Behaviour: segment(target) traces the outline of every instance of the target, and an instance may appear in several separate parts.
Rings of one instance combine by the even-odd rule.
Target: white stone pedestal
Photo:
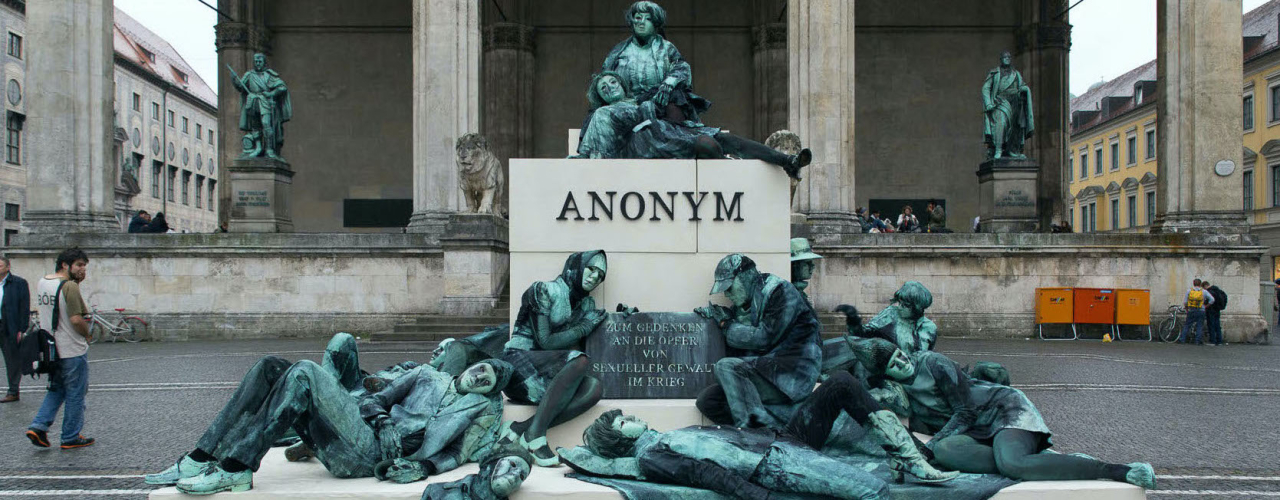
[[[1039,164],[1033,159],[1000,159],[986,161],[981,164],[977,173],[979,180],[979,209],[981,232],[1006,233],[1035,232],[1038,224],[1037,203]]]
[[[508,222],[501,217],[493,214],[459,213],[451,215],[446,231],[439,240],[444,253],[444,295],[441,302],[443,314],[451,316],[471,316],[488,314],[494,309],[508,272],[509,258],[508,251]]]
[[[569,160],[513,159],[510,166],[510,290],[512,320],[518,309],[520,296],[532,282],[558,277],[569,253],[600,248],[608,253],[607,280],[592,294],[599,306],[611,310],[619,301],[646,311],[689,311],[719,298],[709,297],[715,265],[726,254],[740,252],[749,255],[763,271],[789,278],[790,211],[788,178],[780,168],[755,160]]]
[[[293,232],[290,208],[291,179],[294,174],[287,161],[267,158],[242,158],[234,160],[228,169],[230,174],[231,199],[229,232],[253,232],[258,233]]]

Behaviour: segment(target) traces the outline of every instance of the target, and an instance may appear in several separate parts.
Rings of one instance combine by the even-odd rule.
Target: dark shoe
[[[27,429],[26,435],[33,445],[44,448],[48,448],[51,446],[47,436],[47,432],[45,431],[34,429]]]
[[[2,399],[0,399],[0,403],[5,403],[16,402],[20,400],[19,395],[15,394],[8,394]]]
[[[96,440],[93,438],[87,438],[82,435],[78,435],[75,439],[68,441],[62,441],[60,448],[65,450],[70,449],[86,447],[95,444]]]
[[[784,169],[789,176],[798,180],[800,180],[799,171],[810,164],[812,160],[812,152],[807,148],[801,150],[798,154],[792,157],[790,164],[784,167]]]
[[[298,442],[285,449],[285,456],[287,461],[292,462],[297,462],[309,459],[314,457],[314,452],[307,446],[305,442]]]

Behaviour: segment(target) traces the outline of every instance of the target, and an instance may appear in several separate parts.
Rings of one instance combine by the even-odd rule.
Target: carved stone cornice
[[[756,26],[752,28],[754,50],[759,51],[774,49],[786,49],[787,45],[787,23],[769,23]]]
[[[493,50],[514,50],[528,52],[534,52],[535,46],[534,27],[518,23],[498,22],[487,26],[483,29],[482,40],[482,50],[486,52]]]
[[[26,4],[25,0],[0,0],[0,5],[6,6],[11,8],[20,13],[25,14]]]
[[[215,43],[216,50],[220,52],[225,49],[247,49],[257,52],[270,53],[271,45],[271,32],[263,26],[248,23],[230,22],[221,22],[215,25],[216,36]]]

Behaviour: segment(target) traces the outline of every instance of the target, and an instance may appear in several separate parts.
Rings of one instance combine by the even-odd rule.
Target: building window
[[[195,200],[195,204],[196,208],[202,208],[204,180],[204,176],[200,175],[196,175],[195,192],[196,193]]]
[[[1156,156],[1156,132],[1153,128],[1146,131],[1146,160],[1154,159]]]
[[[1243,210],[1250,211],[1254,209],[1254,199],[1253,195],[1254,185],[1253,170],[1247,170],[1242,173],[1243,193]]]
[[[18,230],[12,229],[4,229],[4,246],[10,246],[11,244],[12,238],[18,234]]]
[[[18,204],[6,203],[5,206],[4,218],[8,221],[20,221],[20,207]]]
[[[1103,150],[1100,144],[1099,146],[1096,147],[1094,152],[1095,156],[1094,160],[1095,164],[1095,168],[1094,171],[1095,175],[1101,175],[1103,172],[1103,167],[1102,160]]]
[[[1110,169],[1114,171],[1119,169],[1119,142],[1112,142],[1110,145]]]
[[[21,114],[13,112],[8,112],[6,122],[7,135],[6,146],[6,162],[12,164],[17,165],[21,165],[21,135],[24,118]]]
[[[162,168],[162,164],[159,162],[154,162],[153,165],[151,179],[151,194],[153,198],[159,199],[160,197]]]
[[[1127,198],[1127,205],[1128,213],[1127,215],[1128,227],[1137,227],[1137,214],[1136,195],[1129,195]]]
[[[1274,85],[1268,88],[1270,104],[1269,124],[1273,124],[1280,120],[1280,85]]]
[[[192,173],[185,170],[182,174],[182,179],[181,202],[185,205],[189,205],[189,196]]]
[[[1069,207],[1068,218],[1069,224],[1073,227],[1080,227],[1076,222],[1074,217],[1075,213],[1074,207]]]
[[[187,117],[182,117],[181,122],[182,126],[181,129],[183,133],[188,133],[189,131],[189,121]]]
[[[152,52],[144,48],[141,48],[143,55],[148,62],[155,63],[155,54]]]
[[[208,192],[207,209],[213,212],[214,208],[214,202],[216,191],[216,180],[210,178],[208,184]]]
[[[195,136],[197,141],[203,136],[202,124],[197,123],[196,126],[196,132]]]
[[[1127,151],[1127,165],[1135,165],[1137,160],[1137,139],[1135,134],[1128,136],[1126,145]]]
[[[153,102],[151,104],[152,111],[151,118],[158,121],[160,118],[160,107],[159,103]]]
[[[1119,223],[1120,220],[1119,215],[1120,204],[1119,203],[1119,199],[1110,199],[1110,230],[1116,230],[1120,228]]]
[[[1087,178],[1088,170],[1088,152],[1081,152],[1080,178],[1083,179]]]
[[[1089,205],[1090,212],[1089,231],[1092,232],[1097,232],[1097,206],[1096,202],[1091,202]]]
[[[1156,207],[1155,192],[1146,192],[1146,207],[1147,211],[1146,216],[1146,224],[1149,225],[1153,224],[1154,218],[1156,214]]]
[[[1068,165],[1067,172],[1070,179],[1070,173],[1074,172],[1074,156],[1070,155],[1068,157]],[[1074,178],[1071,178],[1071,182],[1074,182]]]
[[[175,69],[174,71],[178,80],[185,84],[189,83],[187,74],[181,71]]]
[[[1252,131],[1254,128],[1254,98],[1252,94],[1246,94],[1243,98],[1243,129],[1246,131]]]
[[[175,196],[178,168],[170,165],[167,180],[166,193],[167,201],[171,202],[175,201]]]
[[[169,109],[167,116],[167,124],[170,128],[175,126],[175,112]]]
[[[214,133],[213,129],[209,129],[211,130],[208,130],[208,143],[213,145],[214,141]]]
[[[132,93],[132,109],[136,112],[141,112],[141,96],[136,93]]]
[[[12,32],[9,32],[9,36],[7,52],[10,56],[20,59],[23,57],[23,37]]]

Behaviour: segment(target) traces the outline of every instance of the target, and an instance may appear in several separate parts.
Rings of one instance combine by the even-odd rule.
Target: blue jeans
[[[1186,321],[1177,342],[1182,343],[1188,341],[1188,329],[1194,330],[1194,342],[1197,344],[1203,344],[1202,333],[1204,330],[1206,315],[1203,309],[1190,308],[1187,310]]]
[[[1221,311],[1217,310],[1206,310],[1206,320],[1207,326],[1206,328],[1210,342],[1216,345],[1221,345],[1223,342],[1223,334],[1220,321]]]
[[[49,384],[45,398],[30,426],[33,429],[47,432],[54,420],[60,407],[66,404],[62,424],[61,442],[72,441],[79,436],[83,426],[85,402],[88,384],[87,354],[75,357],[59,359],[57,372],[49,375]]]

